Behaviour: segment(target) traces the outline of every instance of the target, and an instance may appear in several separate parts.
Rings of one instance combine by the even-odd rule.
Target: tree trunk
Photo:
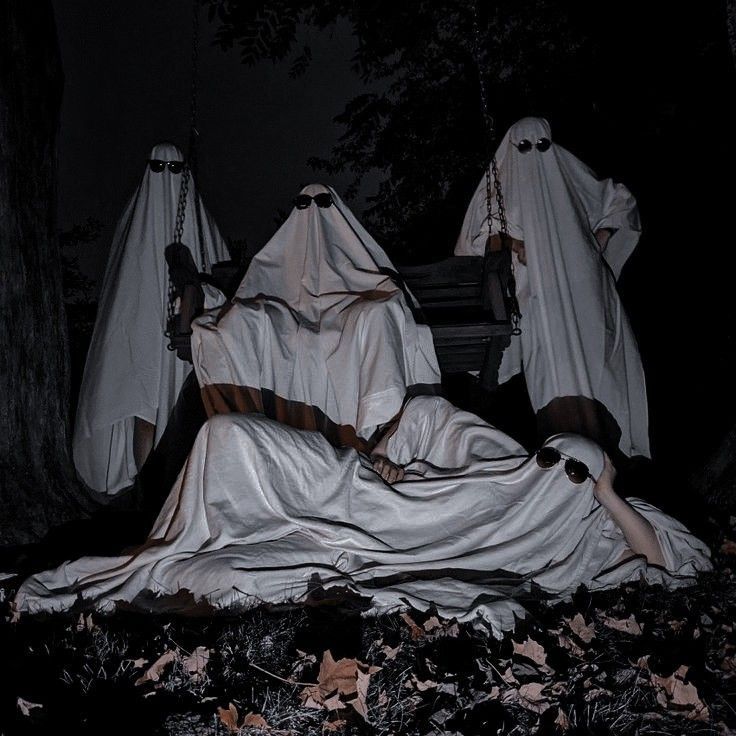
[[[57,137],[63,81],[51,0],[0,0],[0,546],[36,541],[52,527],[84,514],[88,504],[71,465],[68,437],[69,362],[66,323],[62,297],[61,266],[56,220]]]

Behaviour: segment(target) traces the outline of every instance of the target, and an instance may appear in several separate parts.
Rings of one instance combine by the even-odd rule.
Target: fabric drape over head
[[[14,602],[19,613],[66,609],[82,599],[102,610],[114,608],[116,601],[135,601],[146,607],[152,594],[175,594],[183,589],[219,607],[304,600],[317,575],[325,587],[337,585],[371,598],[375,613],[410,604],[423,609],[433,602],[441,615],[467,620],[479,616],[495,634],[514,627],[516,615],[524,616],[523,598],[534,581],[553,599],[569,595],[582,583],[594,590],[641,578],[670,587],[692,584],[698,571],[710,569],[709,549],[678,522],[645,502],[629,500],[652,525],[662,550],[666,568],[648,566],[642,556],[624,559],[628,544],[606,510],[594,499],[592,479],[574,485],[565,473],[563,462],[544,470],[510,437],[440,398],[422,396],[408,402],[387,448],[390,459],[407,466],[405,479],[391,486],[383,481],[366,458],[351,448],[335,449],[320,433],[296,430],[253,413],[215,416],[206,423],[146,542],[131,554],[116,558],[86,557],[27,579],[20,587]],[[557,435],[548,444],[585,463],[596,478],[603,469],[603,453],[597,445],[576,435]]]
[[[283,225],[253,259],[230,307],[220,312],[211,312],[194,321],[192,343],[193,359],[208,414],[236,411],[261,411],[288,424],[304,429],[318,429],[337,445],[347,444],[364,449],[377,428],[397,415],[408,393],[432,391],[441,380],[429,327],[416,324],[405,294],[394,279],[396,272],[388,257],[331,188],[311,184],[301,192],[310,196],[331,195],[332,205],[321,207],[313,200],[303,210],[295,207]]]
[[[501,191],[505,206],[508,235],[525,243],[526,266],[513,254],[517,296],[521,313],[521,336],[512,336],[510,346],[505,350],[499,371],[499,384],[523,369],[533,409],[539,411],[555,398],[585,397],[602,403],[615,420],[621,432],[619,448],[625,455],[649,455],[648,416],[644,374],[637,345],[614,283],[639,239],[640,225],[635,200],[626,187],[609,179],[599,180],[589,168],[567,150],[553,142],[545,151],[535,145],[540,139],[552,140],[549,124],[541,118],[524,118],[509,128],[496,153]],[[489,230],[485,175],[471,200],[455,249],[455,255],[483,255]],[[602,255],[594,233],[603,227],[615,230]],[[490,233],[500,232],[498,202],[493,198]],[[517,147],[522,140],[531,143],[531,149],[523,152]]]
[[[84,371],[73,438],[73,451],[76,468],[86,484],[96,491],[112,495],[131,484],[137,472],[133,452],[133,431],[135,416],[155,426],[155,443],[162,436],[171,410],[190,367],[167,348],[166,327],[168,295],[168,272],[163,250],[174,240],[176,214],[182,175],[171,172],[167,166],[159,173],[147,166],[140,185],[128,203],[115,231],[100,294],[97,317]],[[190,178],[182,241],[188,247],[199,270],[208,270],[211,264],[228,258],[226,245]],[[163,143],[153,148],[149,159],[162,161],[184,161],[181,152],[173,144]],[[202,263],[200,243],[203,248],[206,262]]]

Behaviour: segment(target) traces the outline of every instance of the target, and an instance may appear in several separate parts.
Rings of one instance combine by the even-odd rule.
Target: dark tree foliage
[[[34,541],[55,525],[81,514],[82,496],[71,465],[68,447],[68,399],[69,369],[67,335],[63,303],[59,242],[56,227],[56,142],[63,82],[51,1],[6,0],[0,4],[0,246],[0,346],[0,545]]]
[[[481,111],[477,57],[482,70],[498,138],[511,122],[524,115],[542,115],[552,120],[554,136],[604,174],[625,178],[635,190],[648,185],[641,173],[643,157],[655,167],[660,159],[655,149],[684,134],[704,108],[703,74],[713,83],[711,67],[727,46],[725,14],[715,3],[698,11],[673,7],[648,14],[645,5],[628,0],[609,5],[571,0],[497,0],[493,2],[443,0],[400,3],[381,0],[281,0],[254,2],[242,0],[202,0],[218,24],[217,41],[225,48],[239,47],[244,64],[264,59],[279,61],[297,53],[293,71],[302,72],[308,65],[310,49],[297,50],[298,28],[307,24],[324,30],[343,17],[352,24],[358,47],[352,62],[369,90],[350,101],[336,120],[345,130],[329,160],[311,159],[312,165],[327,172],[352,171],[355,183],[346,193],[349,198],[368,170],[385,173],[364,217],[395,260],[430,260],[447,254],[452,247],[468,200],[491,153]],[[473,12],[477,12],[480,43],[475,43]]]

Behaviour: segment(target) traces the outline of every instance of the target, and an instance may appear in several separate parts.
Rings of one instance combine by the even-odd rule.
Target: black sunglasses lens
[[[537,140],[536,146],[537,150],[541,152],[545,152],[551,147],[551,142],[547,137],[543,137]]]
[[[314,196],[314,200],[317,205],[321,208],[325,208],[330,207],[333,203],[332,195],[328,192],[324,192]]]
[[[184,165],[184,163],[180,161],[172,161],[168,163],[168,167],[171,173],[178,174],[182,172]]]
[[[552,447],[541,447],[536,454],[536,460],[539,467],[545,469],[551,468],[559,461],[561,457],[558,451]]]
[[[149,166],[152,172],[158,173],[162,172],[167,162],[160,160],[149,160]]]
[[[527,139],[523,139],[517,143],[517,147],[520,153],[526,153],[530,151],[532,147],[532,143]]]
[[[312,199],[310,195],[302,194],[296,196],[294,200],[294,204],[297,209],[305,209],[309,207],[311,203]]]
[[[565,471],[571,481],[576,484],[582,484],[590,475],[588,467],[583,462],[573,459],[568,459],[565,464]]]

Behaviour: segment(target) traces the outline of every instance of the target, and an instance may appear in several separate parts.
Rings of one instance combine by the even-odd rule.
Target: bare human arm
[[[615,470],[610,460],[606,454],[604,469],[597,481],[594,488],[594,494],[599,503],[606,508],[616,524],[620,528],[631,551],[635,554],[645,556],[648,563],[665,567],[665,559],[653,528],[649,522],[624,499],[617,494],[613,487],[613,481],[615,477]],[[625,559],[629,555],[627,550],[621,558]]]
[[[404,468],[390,461],[387,455],[387,444],[389,439],[395,432],[399,425],[400,417],[390,425],[372,451],[370,457],[374,469],[387,483],[392,484],[402,480],[404,476]]]

